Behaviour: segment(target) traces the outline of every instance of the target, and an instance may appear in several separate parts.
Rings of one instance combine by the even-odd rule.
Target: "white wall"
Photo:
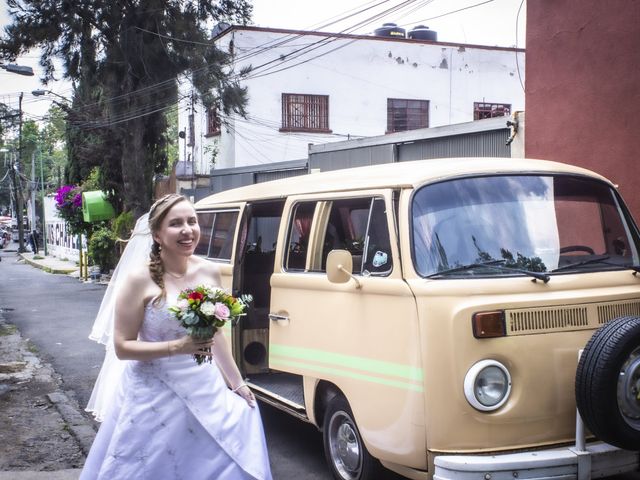
[[[306,158],[309,143],[317,144],[385,133],[387,122],[387,97],[430,100],[429,127],[473,121],[473,102],[509,103],[513,111],[524,110],[524,92],[519,78],[524,82],[524,53],[512,49],[423,43],[411,41],[392,41],[358,37],[334,39],[308,33],[296,36],[282,32],[247,30],[234,30],[220,38],[217,45],[226,50],[232,40],[237,61],[236,71],[249,64],[255,69],[243,83],[249,89],[248,119],[229,119],[231,126],[223,131],[220,137],[206,139],[202,135],[206,128],[206,117],[203,107],[196,108],[202,120],[196,120],[196,138],[195,157],[201,173],[206,173],[207,160],[200,146],[220,142],[216,169]],[[332,134],[280,132],[282,93],[329,95],[329,124]],[[280,59],[305,46],[323,40],[327,43],[312,51],[290,61]],[[279,72],[275,71],[305,61],[299,65]],[[259,66],[275,59],[274,63],[264,67]],[[277,47],[284,39],[289,42]]]
[[[55,206],[56,202],[54,196],[45,196],[44,200],[45,212],[46,237],[48,253],[56,257],[78,262],[79,260],[78,236],[69,234],[66,227],[66,222],[58,216],[58,211]],[[82,239],[82,247],[86,252],[86,239],[83,234]]]

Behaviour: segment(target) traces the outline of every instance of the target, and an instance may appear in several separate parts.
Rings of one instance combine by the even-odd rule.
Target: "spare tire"
[[[585,347],[577,367],[575,389],[577,407],[586,426],[598,439],[623,449],[632,450],[640,450],[640,317],[628,316],[615,319],[605,324],[596,331]]]

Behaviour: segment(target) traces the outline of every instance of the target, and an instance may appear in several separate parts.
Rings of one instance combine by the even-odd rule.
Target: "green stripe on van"
[[[397,377],[411,381],[416,381],[421,383],[423,379],[423,369],[397,363],[383,361],[362,357],[347,355],[320,350],[276,344],[270,343],[269,348],[270,354],[291,358],[297,360],[312,361],[331,365],[337,367],[355,369],[371,373]]]
[[[326,367],[314,364],[291,360],[276,356],[270,355],[270,365],[278,367],[278,365],[301,368],[305,370],[332,374],[338,376],[347,377],[370,382],[418,392],[423,392],[423,386],[406,382],[382,378],[338,368]]]

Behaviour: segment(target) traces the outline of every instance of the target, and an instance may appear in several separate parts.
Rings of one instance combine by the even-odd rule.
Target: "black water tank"
[[[406,32],[404,28],[399,27],[394,23],[384,23],[382,27],[375,29],[374,34],[377,36],[397,38],[405,38],[405,34]]]
[[[410,30],[407,37],[411,39],[422,40],[437,41],[437,32],[429,29],[426,25],[419,25]]]

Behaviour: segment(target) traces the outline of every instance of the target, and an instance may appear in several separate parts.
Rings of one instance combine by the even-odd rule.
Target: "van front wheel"
[[[372,480],[376,478],[379,471],[379,464],[376,459],[371,456],[365,447],[355,422],[350,408],[345,398],[337,394],[328,404],[323,423],[323,437],[325,456],[334,477],[338,480]]]
[[[623,449],[640,450],[640,317],[630,316],[613,319],[598,329],[587,344],[579,361],[576,376],[576,402],[580,413],[589,430],[601,440]]]

